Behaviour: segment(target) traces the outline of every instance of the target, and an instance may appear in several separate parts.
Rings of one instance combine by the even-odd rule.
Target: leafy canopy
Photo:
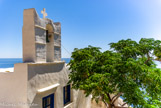
[[[116,107],[115,101],[121,96],[125,103],[122,107],[126,104],[131,105],[135,108],[161,108],[161,70],[156,67],[155,60],[161,60],[161,41],[152,39],[143,38],[138,42],[134,41],[130,39],[125,40],[121,40],[116,43],[109,43],[111,49],[104,52],[100,52],[100,48],[96,47],[89,46],[85,48],[81,49],[76,48],[72,54],[72,59],[69,64],[71,72],[69,76],[70,80],[69,83],[72,83],[72,88],[77,89],[84,90],[87,97],[91,94],[95,100],[102,99],[103,102],[110,107]],[[112,98],[110,94],[115,94]]]

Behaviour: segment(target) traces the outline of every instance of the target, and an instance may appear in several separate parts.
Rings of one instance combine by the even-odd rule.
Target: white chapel
[[[67,84],[69,79],[68,78],[70,71],[68,66],[66,66],[65,62],[61,60],[61,24],[58,22],[54,22],[50,19],[47,18],[47,14],[45,9],[42,10],[43,18],[40,18],[35,9],[33,8],[31,9],[25,9],[23,15],[23,27],[22,31],[23,39],[23,63],[18,63],[14,65],[14,72],[0,72],[0,108],[105,108],[104,104],[97,104],[93,101],[91,101],[91,96],[85,97],[83,91],[79,90],[75,90],[71,89],[71,84]],[[120,100],[115,103],[117,104],[122,103],[122,99],[118,99]]]
[[[50,19],[46,18],[47,14],[44,8],[42,12],[44,18],[40,18],[35,9],[34,8],[30,9],[25,9],[23,15],[23,27],[22,31],[23,37],[23,63],[18,63],[14,65],[14,72],[6,72],[0,73],[0,88],[1,86],[0,95],[0,108],[90,108],[91,97],[85,97],[82,91],[76,91],[71,89],[71,85],[67,84],[68,80],[68,75],[70,72],[64,61],[61,61],[61,24],[58,22],[54,22]]]

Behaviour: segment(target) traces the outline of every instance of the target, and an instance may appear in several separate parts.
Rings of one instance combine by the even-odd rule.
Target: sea
[[[22,63],[23,62],[22,58],[0,58],[0,68],[10,68],[14,67],[14,64],[18,63]],[[69,63],[71,59],[72,58],[62,58],[62,61],[66,61],[64,62]]]
[[[0,69],[5,68],[13,68],[14,66],[14,64],[18,63],[22,63],[23,62],[22,58],[0,58]],[[62,61],[66,61],[64,62],[69,63],[71,59],[72,58],[62,58]],[[161,68],[161,62],[154,62],[156,63],[158,68]]]

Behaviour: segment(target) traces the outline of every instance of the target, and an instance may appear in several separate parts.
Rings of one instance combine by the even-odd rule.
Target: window
[[[43,98],[43,108],[54,108],[54,94],[50,94],[52,95],[49,95]]]
[[[64,87],[63,90],[64,94],[63,92],[64,98],[64,105],[65,105],[71,101],[71,92],[70,85],[68,85]]]

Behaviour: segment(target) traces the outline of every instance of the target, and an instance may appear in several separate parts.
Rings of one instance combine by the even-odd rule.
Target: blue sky
[[[45,7],[48,14],[47,18],[53,19],[54,22],[61,22],[62,28],[62,45],[70,52],[72,52],[74,48],[81,48],[85,47],[89,45],[100,47],[102,48],[102,51],[109,49],[108,43],[112,42],[116,42],[121,39],[125,39],[130,38],[137,41],[141,38],[152,38],[161,39],[161,0],[45,0],[0,0],[0,32],[1,30],[0,37],[0,58],[22,58],[22,37],[23,15],[23,10],[30,8],[35,8],[37,11],[40,17],[42,17],[41,10]],[[67,51],[62,48],[62,57],[70,57],[70,55]]]

